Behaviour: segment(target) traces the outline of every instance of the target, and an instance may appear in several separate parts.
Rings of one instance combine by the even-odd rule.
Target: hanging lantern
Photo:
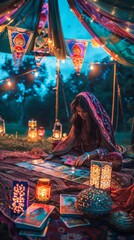
[[[28,206],[28,202],[29,192],[28,182],[24,181],[15,181],[14,179],[13,183],[12,196],[12,204],[11,206],[13,214],[17,214],[16,215],[23,213],[26,210]]]
[[[52,137],[54,140],[60,140],[62,137],[62,124],[58,121],[56,121],[54,125],[54,127]]]
[[[95,186],[97,188],[108,190],[110,190],[111,183],[112,167],[112,163],[110,162],[101,161],[91,160],[90,173],[90,178],[89,185],[91,186]]]
[[[39,127],[38,132],[38,136],[41,138],[43,138],[45,133],[44,127]]]
[[[36,199],[41,202],[45,202],[49,200],[50,199],[51,189],[51,184],[50,179],[45,178],[41,178],[39,179],[38,180],[38,181],[36,185]]]
[[[4,119],[2,119],[1,115],[0,117],[0,136],[3,136],[5,133],[5,123]]]
[[[37,142],[38,133],[37,132],[37,121],[31,120],[28,122],[28,142]]]

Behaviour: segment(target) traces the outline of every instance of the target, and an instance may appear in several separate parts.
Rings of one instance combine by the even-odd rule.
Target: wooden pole
[[[114,123],[114,114],[115,100],[115,93],[116,79],[116,63],[114,63],[114,70],[113,83],[113,88],[112,101],[112,108],[111,121],[112,126]]]
[[[56,97],[55,112],[55,122],[58,121],[58,117],[59,105],[59,87],[60,73],[60,60],[58,59],[56,59]]]

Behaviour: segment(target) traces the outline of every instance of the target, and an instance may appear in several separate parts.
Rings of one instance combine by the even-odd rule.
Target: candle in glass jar
[[[51,184],[50,179],[45,178],[41,178],[39,179],[38,180],[38,181],[36,185],[36,198],[38,201],[45,202],[49,200],[50,199],[51,189]]]

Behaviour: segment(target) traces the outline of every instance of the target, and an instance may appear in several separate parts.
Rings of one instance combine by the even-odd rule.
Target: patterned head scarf
[[[88,92],[82,92],[75,97],[84,97],[88,103],[90,112],[93,119],[97,125],[100,131],[102,137],[104,141],[111,149],[111,150],[115,150],[115,143],[113,127],[112,127],[110,118],[108,114],[107,113],[104,108],[98,100],[92,93]]]

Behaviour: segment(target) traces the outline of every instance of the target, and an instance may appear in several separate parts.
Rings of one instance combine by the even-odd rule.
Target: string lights
[[[36,78],[37,76],[38,78],[38,72],[36,68],[34,69],[33,69],[18,75],[15,75],[14,78],[19,77],[25,75],[26,75],[33,72]],[[10,78],[5,78],[7,79],[0,80],[0,84],[4,84],[2,83],[7,84],[7,86],[11,87],[12,85],[13,80],[12,82]]]

